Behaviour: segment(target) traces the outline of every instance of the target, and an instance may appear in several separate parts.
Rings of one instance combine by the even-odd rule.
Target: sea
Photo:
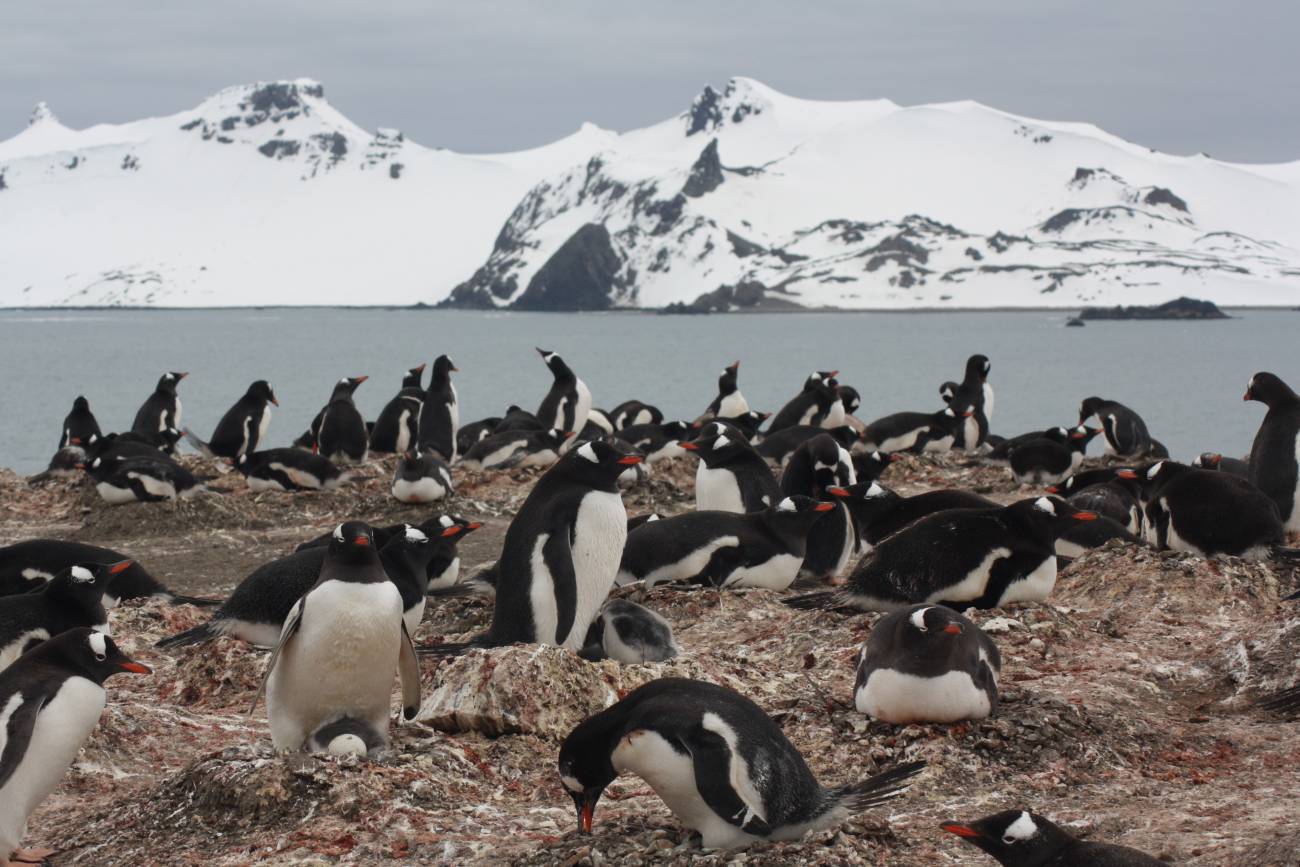
[[[813,370],[835,370],[864,397],[858,415],[867,421],[899,410],[932,411],[943,407],[937,390],[944,380],[960,380],[966,358],[976,352],[989,356],[996,399],[992,431],[1006,436],[1077,421],[1079,401],[1092,395],[1118,400],[1138,411],[1175,458],[1189,460],[1204,450],[1239,456],[1246,454],[1266,408],[1240,399],[1253,372],[1269,369],[1300,389],[1300,312],[1292,310],[1232,310],[1232,319],[1212,321],[1096,321],[1071,329],[1061,311],[925,312],[826,312],[675,316],[631,312],[574,314],[388,309],[271,308],[208,310],[0,310],[0,395],[0,464],[26,474],[43,469],[58,443],[61,422],[77,395],[86,395],[104,431],[125,430],[163,372],[188,371],[180,389],[184,424],[206,439],[222,414],[256,378],[269,380],[281,404],[271,420],[267,446],[287,445],[304,431],[340,377],[368,375],[355,400],[369,419],[397,392],[406,369],[446,353],[454,360],[462,423],[503,412],[510,403],[535,410],[552,379],[534,347],[559,352],[590,387],[599,408],[636,398],[659,406],[669,418],[694,419],[712,400],[721,368],[740,359],[740,387],[754,409],[777,411]]]

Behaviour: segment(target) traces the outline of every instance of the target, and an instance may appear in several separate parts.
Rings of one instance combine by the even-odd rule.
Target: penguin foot
[[[50,856],[55,854],[56,850],[45,848],[37,849],[16,849],[13,853],[10,859],[12,863],[19,864],[43,864]]]

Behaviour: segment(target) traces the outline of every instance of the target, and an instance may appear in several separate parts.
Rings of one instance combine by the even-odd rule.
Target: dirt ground
[[[892,726],[868,719],[852,709],[853,654],[878,616],[794,611],[774,593],[655,590],[643,601],[668,617],[686,654],[664,665],[591,664],[558,649],[507,648],[424,665],[424,704],[418,722],[394,727],[393,751],[381,762],[273,755],[263,706],[248,714],[268,654],[227,639],[164,653],[153,642],[206,618],[204,610],[152,601],[127,603],[111,615],[113,633],[125,650],[155,668],[152,677],[119,676],[109,682],[109,708],[64,783],[32,819],[26,843],[60,849],[55,864],[288,864],[371,863],[604,865],[693,863],[930,865],[994,863],[937,826],[944,819],[972,819],[1010,807],[1034,809],[1086,836],[1134,846],[1175,864],[1300,865],[1300,724],[1253,709],[1254,698],[1294,682],[1300,672],[1300,606],[1278,602],[1300,578],[1266,564],[1202,560],[1118,545],[1090,552],[1064,569],[1050,603],[973,614],[1003,651],[1002,703],[995,717],[973,724]],[[559,742],[573,724],[630,688],[664,674],[698,677],[738,689],[774,715],[826,785],[862,778],[902,760],[925,758],[930,766],[902,799],[798,843],[760,844],[738,853],[702,850],[640,779],[620,778],[597,809],[594,836],[581,835],[554,766]],[[435,508],[402,506],[387,495],[390,463],[363,467],[351,485],[330,494],[250,494],[235,475],[212,482],[219,495],[170,503],[109,507],[80,482],[58,482],[35,488],[0,470],[0,542],[50,535],[106,545],[133,557],[178,593],[222,596],[253,568],[349,517],[387,524],[446,511],[485,522],[460,545],[465,574],[494,561],[510,518],[530,489],[534,471],[459,476],[456,496]],[[1007,471],[948,457],[907,460],[891,467],[882,481],[906,493],[937,487],[965,487],[1008,502],[1035,492],[1015,488]],[[626,493],[629,514],[681,511],[691,503],[694,463],[657,464],[651,479]],[[471,635],[490,621],[490,602],[478,597],[431,602],[417,640]]]

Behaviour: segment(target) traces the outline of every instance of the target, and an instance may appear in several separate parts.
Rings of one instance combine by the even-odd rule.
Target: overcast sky
[[[514,149],[546,143],[589,121],[623,131],[681,113],[705,82],[720,86],[732,75],[749,75],[791,95],[812,98],[887,98],[906,104],[969,98],[1029,117],[1089,121],[1131,140],[1174,153],[1204,152],[1234,161],[1300,160],[1300,4],[1294,0],[953,0],[857,0],[641,0],[463,0],[455,4],[431,0],[221,0],[215,3],[186,0],[35,0],[6,4],[0,35],[0,139],[21,129],[34,102],[46,99],[63,122],[74,127],[178,112],[228,84],[303,76],[321,79],[331,102],[363,127],[396,126],[420,143],[471,152]]]

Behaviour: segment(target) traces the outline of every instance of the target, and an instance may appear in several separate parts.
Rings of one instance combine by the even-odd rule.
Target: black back
[[[24,570],[32,570],[52,576],[76,564],[112,564],[128,560],[126,556],[114,550],[72,541],[45,539],[31,539],[0,548],[0,596],[28,592],[43,585],[44,579],[31,580],[23,577]],[[112,576],[106,594],[115,599],[143,598],[168,593],[167,589],[135,560],[127,569]]]
[[[343,378],[335,385],[330,400],[319,417],[319,422],[312,422],[317,429],[316,440],[319,453],[332,460],[341,456],[359,462],[367,452],[369,443],[369,432],[365,422],[353,400],[354,391],[368,376]]]
[[[937,678],[954,671],[970,675],[972,681],[990,695],[990,714],[996,710],[997,692],[995,674],[1000,671],[1001,659],[997,646],[977,625],[956,611],[944,606],[923,603],[887,614],[875,623],[859,655],[855,689],[864,687],[873,671],[882,668],[921,678]],[[918,619],[925,629],[917,625]]]
[[[982,850],[1006,867],[1159,867],[1163,862],[1131,848],[1098,842],[1082,841],[1040,815],[1019,810],[1008,810],[974,822],[946,822],[940,827]]]
[[[425,396],[419,419],[418,451],[432,451],[444,461],[453,462],[457,456],[457,396],[451,381],[451,373],[458,370],[448,356],[442,354],[435,360],[429,386]]]
[[[769,434],[800,424],[818,426],[827,415],[832,405],[838,398],[838,383],[835,377],[839,371],[818,371],[807,377],[802,391],[783,406],[771,420],[768,426]]]
[[[125,561],[119,565],[92,563],[72,566],[61,571],[43,587],[31,593],[0,597],[0,647],[8,646],[22,635],[33,630],[42,629],[51,637],[78,627],[92,627],[106,624],[108,619],[102,600],[115,568],[123,572],[130,561]],[[30,643],[33,647],[41,639],[31,639]]]
[[[223,415],[215,428],[208,446],[213,455],[231,459],[258,449],[260,436],[260,426],[269,404],[279,405],[268,382],[264,380],[257,380],[250,385],[243,396]]]
[[[503,420],[501,417],[488,417],[461,426],[457,433],[457,452],[460,456],[465,454],[479,441],[492,433]]]
[[[959,490],[935,490],[904,498],[883,485],[860,481],[856,485],[841,489],[837,496],[842,497],[854,519],[858,534],[866,542],[873,545],[923,517],[942,511],[957,509],[987,509],[999,507],[997,503],[975,493]]]
[[[1261,401],[1268,406],[1268,411],[1253,441],[1248,478],[1276,504],[1283,523],[1295,524],[1297,483],[1300,478],[1297,450],[1300,446],[1300,398],[1288,385],[1275,375],[1267,372],[1259,372],[1252,377],[1244,399]]]
[[[1079,424],[1083,425],[1088,417],[1096,415],[1101,423],[1107,441],[1114,453],[1121,456],[1141,457],[1151,452],[1152,440],[1145,422],[1136,412],[1120,403],[1094,396],[1087,398],[1081,403]]]
[[[95,417],[91,411],[88,401],[84,396],[78,396],[74,401],[72,408],[63,421],[59,444],[59,450],[71,445],[83,446],[89,443],[92,437],[101,438],[102,433]]]
[[[130,430],[142,433],[155,433],[164,429],[177,427],[176,413],[177,405],[177,384],[188,375],[183,372],[168,372],[161,376],[154,391],[145,401],[137,412]]]
[[[545,426],[553,426],[563,432],[576,432],[581,426],[575,416],[577,399],[577,376],[558,353],[536,348],[553,376],[553,383],[539,406],[535,417]],[[559,412],[563,405],[563,414]]]

